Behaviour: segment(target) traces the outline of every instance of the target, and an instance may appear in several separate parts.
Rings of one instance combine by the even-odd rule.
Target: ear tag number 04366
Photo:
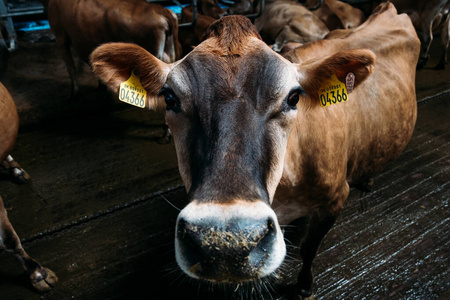
[[[333,104],[340,103],[344,102],[348,100],[348,95],[347,91],[346,84],[339,81],[335,74],[328,80],[330,81],[325,82],[319,90],[319,99],[322,106],[325,107]]]
[[[146,98],[147,92],[142,86],[139,77],[136,76],[140,75],[135,71],[133,71],[130,76],[128,80],[120,84],[119,95],[119,100],[138,107],[143,108],[145,107]]]

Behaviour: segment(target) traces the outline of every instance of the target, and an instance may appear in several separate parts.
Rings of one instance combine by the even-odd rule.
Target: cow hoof
[[[10,172],[13,177],[15,181],[21,184],[24,184],[28,182],[30,178],[30,176],[24,169],[17,167],[15,167],[10,169]]]
[[[42,292],[46,292],[51,290],[55,286],[58,281],[58,279],[54,272],[49,269],[45,268],[40,268],[42,269],[37,270],[30,275],[32,285],[37,291]]]
[[[417,70],[422,69],[424,68],[428,60],[428,57],[420,57],[417,64],[416,68]]]

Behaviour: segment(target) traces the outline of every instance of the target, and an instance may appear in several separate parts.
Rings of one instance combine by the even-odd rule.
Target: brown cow
[[[348,4],[341,1],[335,0],[323,0],[322,5],[317,9],[312,12],[326,25],[329,30],[340,29],[345,29],[354,28],[362,24],[365,20],[364,13],[360,10]],[[305,4],[306,7],[311,7],[317,4],[317,0],[307,0]]]
[[[199,4],[199,9],[197,14],[197,18],[196,22],[194,26],[184,27],[179,28],[179,40],[181,44],[183,51],[183,57],[188,53],[196,46],[201,42],[203,35],[206,31],[209,26],[217,19],[221,17],[225,12],[218,5],[217,1],[201,1]],[[193,15],[192,6],[190,5],[182,8],[180,24],[187,23],[191,23],[193,20]]]
[[[99,45],[106,42],[132,42],[138,44],[160,59],[166,62],[173,62],[181,57],[181,47],[178,41],[178,20],[175,14],[171,11],[158,4],[151,4],[141,0],[85,0],[81,1],[73,0],[40,0],[48,12],[49,25],[55,34],[57,45],[61,49],[64,61],[72,81],[71,92],[71,97],[75,95],[79,90],[76,77],[76,71],[70,47],[74,49],[81,59],[87,62],[90,54]]]
[[[270,49],[261,39],[257,30],[246,17],[238,16],[224,17],[209,27],[205,40],[183,59],[173,64],[166,64],[136,45],[117,43],[103,45],[94,51],[91,57],[94,72],[116,93],[120,83],[134,70],[139,70],[141,83],[147,91],[147,105],[151,108],[166,108],[166,120],[173,133],[180,171],[190,202],[180,213],[177,220],[175,246],[178,265],[188,276],[222,286],[228,285],[237,289],[242,285],[271,284],[285,258],[286,248],[280,224],[288,224],[303,216],[309,216],[309,229],[300,249],[303,265],[293,291],[304,296],[311,296],[313,279],[311,267],[321,240],[333,225],[349,193],[350,184],[366,183],[371,176],[402,151],[411,137],[416,119],[415,68],[421,44],[407,15],[398,15],[393,5],[384,5],[358,29],[338,31],[325,39],[297,48],[289,61]],[[346,77],[351,94],[345,92]],[[321,107],[320,103],[334,105]]]
[[[0,198],[0,252],[4,250],[13,253],[19,260],[22,264],[34,288],[42,292],[50,290],[57,282],[57,278],[54,273],[50,270],[41,266],[38,262],[29,256],[22,247],[20,240],[9,220],[1,196]],[[29,175],[17,164],[9,154],[13,147],[17,136],[19,124],[19,120],[15,104],[11,96],[5,87],[0,82],[0,162],[9,170],[16,181],[25,182],[29,179]]]
[[[252,14],[257,13],[258,10],[259,12],[260,6],[260,1],[258,0],[237,0],[227,9],[227,13],[231,15],[236,14],[243,15],[248,14]]]
[[[293,0],[267,0],[261,16],[255,19],[255,24],[261,36],[266,43],[271,44],[274,51],[280,52],[284,45],[289,42],[305,43],[322,39],[329,31],[325,24],[309,10],[299,3]]]

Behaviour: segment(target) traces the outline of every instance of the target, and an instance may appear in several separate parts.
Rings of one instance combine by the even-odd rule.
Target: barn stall
[[[0,292],[2,299],[167,299],[171,298],[196,299],[221,299],[207,284],[199,286],[182,275],[174,260],[174,226],[179,209],[186,205],[186,197],[178,171],[173,143],[161,144],[157,142],[162,133],[163,116],[124,104],[97,88],[98,81],[87,65],[79,64],[82,71],[80,78],[81,97],[69,101],[70,81],[63,62],[57,50],[52,32],[45,30],[17,31],[17,49],[11,53],[7,73],[2,80],[16,102],[21,120],[19,135],[12,155],[33,177],[28,184],[20,185],[10,181],[8,173],[2,170],[0,188],[9,216],[28,253],[58,274],[59,282],[53,291],[41,295],[32,290],[15,258],[3,253],[0,257]],[[450,71],[426,68],[417,72],[418,119],[412,140],[400,156],[374,178],[374,190],[361,198],[360,191],[353,190],[337,223],[324,240],[314,264],[316,277],[316,299],[446,299],[450,297],[449,225],[450,139],[449,131],[450,95]],[[439,44],[435,42],[431,51],[438,52]],[[437,56],[432,55],[430,65],[436,64]],[[293,257],[293,266],[300,263]]]

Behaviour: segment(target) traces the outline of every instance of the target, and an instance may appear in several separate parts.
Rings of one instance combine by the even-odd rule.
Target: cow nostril
[[[191,265],[195,265],[199,262],[204,258],[205,254],[202,248],[201,238],[196,232],[185,220],[179,219],[177,227],[177,238],[181,245],[183,250],[183,254],[189,261]]]
[[[250,259],[253,263],[257,263],[259,261],[264,260],[271,250],[276,239],[276,228],[274,219],[269,218],[267,222],[266,228],[262,234],[255,248],[251,250],[249,255]]]
[[[271,218],[269,218],[267,222],[267,228],[266,232],[264,236],[261,240],[259,244],[259,245],[264,246],[269,246],[265,244],[272,244],[276,237],[276,231],[275,221]]]
[[[226,220],[228,222],[221,222],[212,218],[205,218],[191,221],[185,218],[179,218],[177,225],[176,240],[176,260],[184,272],[194,278],[201,278],[221,282],[232,282],[252,280],[263,274],[268,274],[272,271],[274,263],[280,256],[278,244],[278,227],[276,219],[271,217],[256,219],[239,217]]]

